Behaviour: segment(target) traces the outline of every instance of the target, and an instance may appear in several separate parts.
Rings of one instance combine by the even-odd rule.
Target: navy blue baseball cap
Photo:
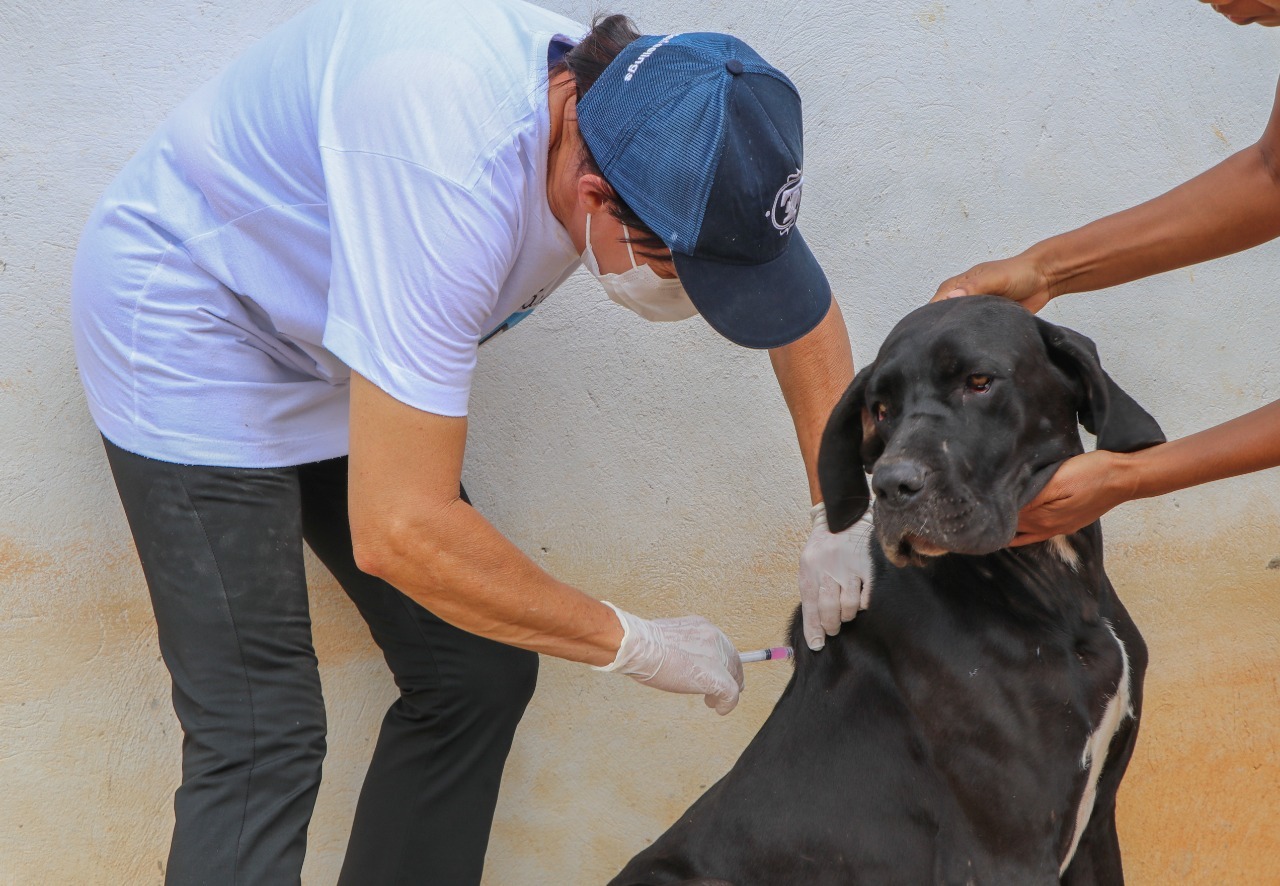
[[[670,249],[683,287],[706,321],[728,340],[751,348],[774,348],[799,339],[819,323],[830,308],[831,292],[826,276],[795,225],[803,184],[802,118],[800,96],[791,81],[738,38],[716,32],[643,36],[624,47],[577,104],[579,130],[608,183]]]

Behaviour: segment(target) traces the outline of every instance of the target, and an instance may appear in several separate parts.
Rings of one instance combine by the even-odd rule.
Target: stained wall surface
[[[298,0],[7,0],[0,12],[0,536],[0,884],[161,882],[180,745],[141,574],[75,374],[66,312],[69,274],[79,229],[99,191],[169,109],[240,50],[301,6]],[[1041,0],[908,3],[636,0],[627,8],[645,31],[724,30],[740,34],[793,77],[805,97],[806,181],[802,227],[834,283],[860,362],[870,359],[891,325],[952,273],[1156,194],[1248,145],[1260,135],[1280,67],[1280,34],[1231,26],[1195,0]],[[648,616],[702,612],[746,648],[778,641],[791,609],[807,504],[798,450],[765,355],[730,347],[699,322],[653,327],[616,307],[579,275],[518,329],[486,346],[475,392],[466,481],[481,511],[553,574]],[[1105,519],[1110,573],[1152,647],[1144,734],[1121,797],[1122,834],[1132,883],[1280,883],[1280,471],[1122,507]],[[600,884],[732,763],[784,687],[786,667],[754,665],[740,710],[721,720],[693,699],[661,695],[623,679],[549,660],[510,759],[489,855],[487,884]],[[1093,336],[1111,373],[1158,417],[1171,437],[1181,436],[1278,398],[1278,246],[1050,306],[1044,315]],[[314,622],[333,734],[303,882],[334,883],[359,782],[392,686],[360,620],[331,579],[312,561]],[[580,0],[549,0],[556,9],[585,21],[597,7]]]

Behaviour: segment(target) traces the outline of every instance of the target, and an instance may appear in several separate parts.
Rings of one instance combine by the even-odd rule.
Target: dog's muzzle
[[[887,558],[896,566],[921,565],[929,558],[951,553],[978,555],[990,553],[1006,546],[1012,537],[1016,523],[1016,504],[1000,494],[989,494],[980,498],[958,483],[950,482],[945,473],[930,468],[919,461],[899,458],[875,466],[871,485],[876,494],[875,519],[878,537]]]

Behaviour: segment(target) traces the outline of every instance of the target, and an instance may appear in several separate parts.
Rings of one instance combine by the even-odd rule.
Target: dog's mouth
[[[882,540],[882,546],[886,556],[893,565],[900,567],[911,565],[919,566],[924,564],[927,560],[950,553],[951,551],[926,539],[912,535],[904,535],[898,539],[896,543],[889,543]]]
[[[989,554],[1006,546],[1013,533],[1013,525],[1000,508],[985,506],[967,495],[933,502],[933,507],[902,509],[887,507],[881,502],[876,502],[876,523],[879,540],[887,559],[895,566],[922,566],[931,559],[950,554],[977,555]]]
[[[943,555],[952,552],[948,549],[919,536],[907,535],[899,542],[900,546],[904,546],[907,550],[925,557],[934,557]]]

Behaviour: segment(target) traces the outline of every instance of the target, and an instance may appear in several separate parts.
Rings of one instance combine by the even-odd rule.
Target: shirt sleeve
[[[520,230],[514,191],[490,175],[482,174],[467,187],[408,160],[365,151],[325,148],[321,150],[329,201],[332,268],[323,345],[355,371],[398,400],[419,409],[447,416],[465,416],[478,344],[515,257]]]

